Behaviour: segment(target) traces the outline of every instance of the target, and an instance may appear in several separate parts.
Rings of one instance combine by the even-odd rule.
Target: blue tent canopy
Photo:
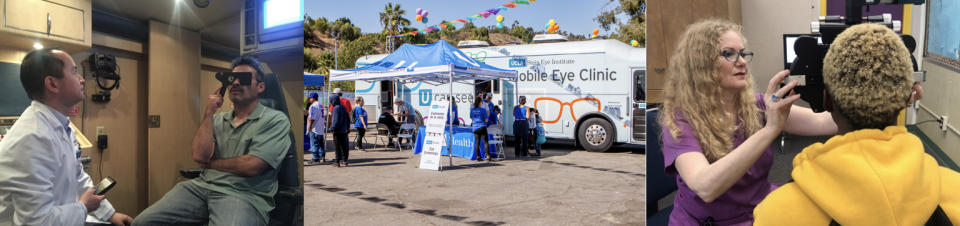
[[[325,80],[325,76],[304,72],[304,86],[324,86]]]
[[[497,68],[475,60],[441,39],[440,41],[427,45],[415,45],[405,44],[396,51],[377,62],[354,69],[344,70],[330,70],[331,81],[362,80],[366,81],[387,80],[395,80],[403,83],[420,82],[436,85],[447,83],[451,81],[469,83],[475,80],[493,80],[498,79],[517,80],[517,71]]]

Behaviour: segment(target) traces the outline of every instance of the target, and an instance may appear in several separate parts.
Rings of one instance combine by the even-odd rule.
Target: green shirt
[[[234,114],[233,110],[213,115],[213,132],[215,147],[212,159],[226,159],[238,157],[248,154],[260,158],[270,166],[264,170],[258,175],[250,177],[242,177],[234,174],[213,169],[205,169],[200,177],[193,180],[196,185],[214,191],[241,198],[255,207],[261,214],[265,222],[269,222],[269,213],[275,206],[273,198],[278,189],[277,174],[283,159],[291,144],[288,133],[291,127],[288,117],[280,112],[258,103],[248,118],[238,126],[234,126],[233,122]]]

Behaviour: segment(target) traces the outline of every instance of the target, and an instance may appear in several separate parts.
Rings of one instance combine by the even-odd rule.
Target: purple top
[[[770,183],[768,176],[774,160],[773,145],[767,147],[759,158],[735,184],[711,203],[706,203],[690,189],[675,167],[674,162],[680,154],[691,152],[703,152],[691,127],[683,116],[681,112],[676,112],[675,122],[682,132],[678,142],[674,142],[667,127],[662,127],[662,137],[665,162],[665,173],[669,176],[675,176],[678,185],[678,189],[674,202],[674,208],[669,219],[671,225],[698,225],[709,217],[713,218],[715,223],[722,225],[751,225],[753,220],[753,210],[770,192],[780,186]],[[734,148],[740,146],[746,139],[742,131],[734,132],[733,143]],[[756,106],[762,110],[766,109],[764,102],[758,101]],[[758,100],[762,100],[763,94],[757,93]]]

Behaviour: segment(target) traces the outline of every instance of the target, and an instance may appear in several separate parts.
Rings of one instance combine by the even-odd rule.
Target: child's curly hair
[[[893,31],[885,26],[874,24],[859,24],[851,27],[840,33],[831,46],[824,60],[823,75],[826,87],[841,112],[858,129],[883,129],[895,122],[900,111],[904,109],[911,95],[911,89],[914,82],[912,75],[912,64],[909,51],[903,43],[901,38]]]

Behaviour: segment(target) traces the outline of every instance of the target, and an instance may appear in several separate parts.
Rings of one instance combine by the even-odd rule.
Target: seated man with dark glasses
[[[243,55],[232,62],[233,72],[247,72],[252,74],[253,79],[242,78],[243,73],[234,75],[242,77],[234,78],[230,86],[217,88],[209,97],[202,121],[192,143],[193,158],[204,170],[200,177],[189,181],[180,182],[157,202],[142,212],[134,221],[134,225],[266,225],[269,220],[269,212],[275,207],[273,198],[278,189],[277,174],[286,151],[292,142],[287,135],[291,127],[288,117],[281,112],[258,103],[258,97],[265,89],[263,68],[256,59]],[[228,111],[214,114],[221,106],[224,99],[219,89],[229,89],[229,97],[235,107]]]

